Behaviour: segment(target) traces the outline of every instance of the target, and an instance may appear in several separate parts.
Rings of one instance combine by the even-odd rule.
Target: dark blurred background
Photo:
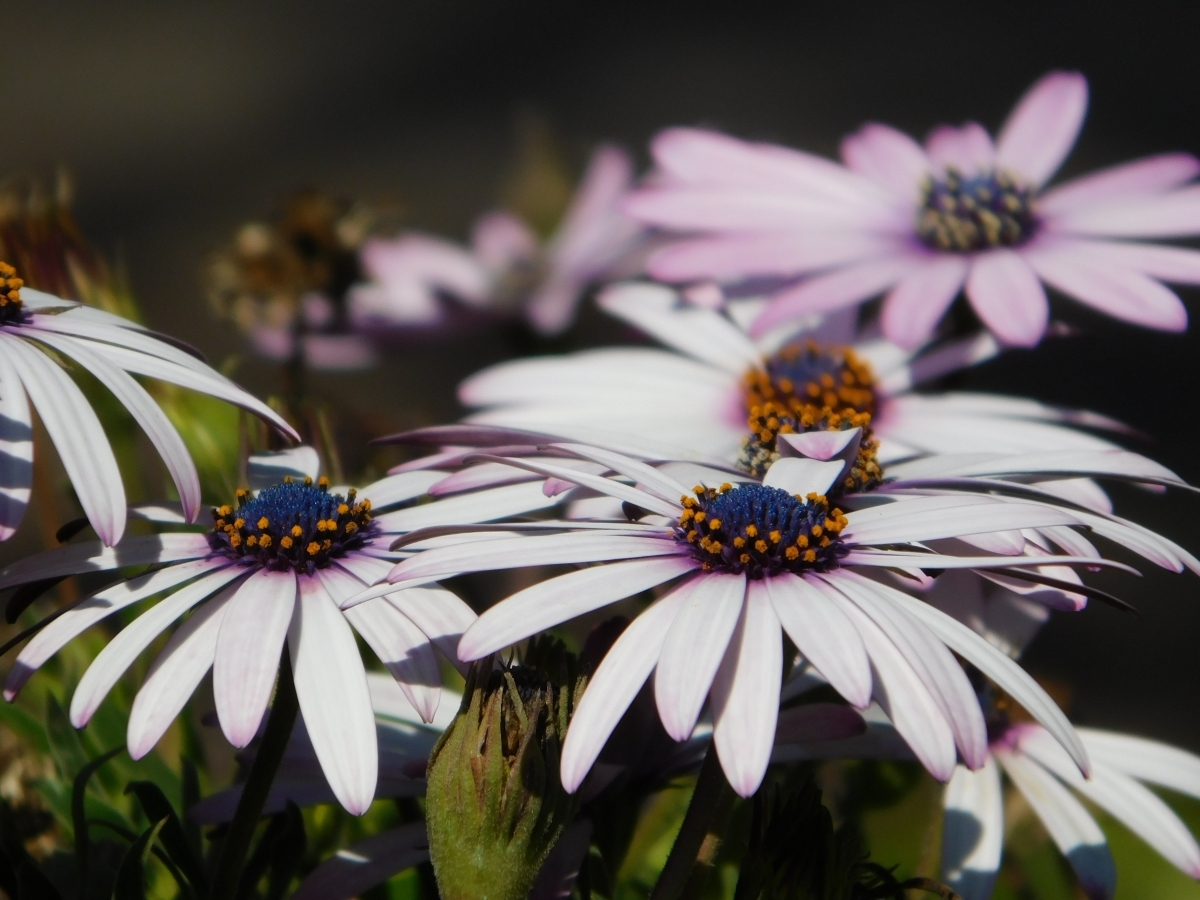
[[[3,130],[0,170],[51,177],[61,165],[76,178],[76,212],[90,240],[123,262],[151,326],[193,342],[217,362],[246,351],[236,332],[210,315],[201,279],[206,259],[243,221],[270,216],[287,196],[305,187],[402,207],[406,223],[461,238],[477,213],[497,203],[527,122],[544,122],[578,171],[595,141],[616,140],[645,158],[646,139],[666,124],[701,124],[834,154],[841,135],[874,118],[921,135],[938,122],[977,119],[994,130],[1023,89],[1049,68],[1079,68],[1091,81],[1089,122],[1065,174],[1165,150],[1200,152],[1200,5],[1088,3],[590,4],[474,2],[171,4],[121,1],[102,4],[5,4],[0,94]],[[1057,617],[1030,651],[1030,669],[1073,686],[1071,712],[1080,723],[1137,730],[1200,750],[1200,579],[1144,569],[1147,577],[1100,580],[1138,605],[1138,618],[1096,605],[1081,614]],[[1198,484],[1197,333],[1165,336],[1090,318],[1073,305],[1061,307],[1084,333],[990,363],[967,375],[960,386],[1025,394],[1051,402],[1089,407],[1129,422],[1155,439],[1138,446]],[[316,393],[395,425],[454,418],[453,387],[460,378],[510,350],[482,334],[452,347],[413,346],[372,375],[321,375]],[[1120,491],[1120,509],[1200,551],[1200,496],[1151,497]],[[245,357],[235,377],[262,396],[277,389],[275,369]],[[587,317],[574,343],[610,341],[614,331]],[[1200,291],[1182,289],[1186,301],[1200,312]]]

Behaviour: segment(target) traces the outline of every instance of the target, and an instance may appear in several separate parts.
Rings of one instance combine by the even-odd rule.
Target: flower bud
[[[578,800],[563,789],[558,775],[561,741],[585,684],[577,662],[557,640],[533,640],[522,665],[497,665],[489,658],[471,666],[459,713],[430,755],[426,804],[430,853],[443,900],[525,900],[549,852],[575,814]]]

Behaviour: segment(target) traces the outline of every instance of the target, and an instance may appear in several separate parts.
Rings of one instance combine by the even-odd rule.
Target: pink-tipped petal
[[[776,326],[819,313],[823,313],[858,304],[890,289],[921,264],[922,256],[905,253],[855,263],[826,274],[815,276],[777,294],[750,327],[750,334],[755,337],[761,336]]]
[[[154,747],[191,696],[213,664],[219,627],[229,601],[235,594],[238,585],[232,585],[208,601],[176,629],[152,665],[131,707],[127,729],[127,744],[130,755],[135,760],[140,759]]]
[[[222,730],[230,743],[239,748],[246,747],[256,734],[270,698],[282,650],[295,605],[296,578],[291,569],[276,573],[265,569],[256,572],[242,584],[226,611],[218,634],[213,671],[213,690],[216,709]]]
[[[749,797],[757,791],[766,772],[775,738],[782,672],[782,637],[780,623],[772,607],[765,580],[749,581],[740,618],[712,684],[712,704],[714,723],[713,741],[727,779],[738,796]]]
[[[1061,165],[1074,145],[1086,114],[1088,102],[1087,80],[1079,73],[1052,72],[1032,86],[1015,107],[1002,129],[996,143],[996,165],[1013,173],[1025,182],[1038,186],[1048,181]]]
[[[966,294],[973,308],[993,334],[1007,345],[1023,347],[1035,346],[1045,333],[1049,310],[1047,298],[1040,282],[1028,264],[1016,253],[1010,250],[998,249],[980,255],[972,261],[966,284]]]
[[[864,709],[870,704],[872,687],[870,663],[863,641],[853,623],[839,607],[846,599],[822,590],[810,581],[789,573],[782,573],[764,582],[780,622],[801,653],[851,705]]]
[[[917,201],[923,182],[932,172],[932,164],[922,147],[908,135],[889,126],[875,123],[869,123],[843,141],[841,148],[841,156],[847,167],[885,187],[906,200]]]
[[[466,661],[480,659],[532,635],[590,611],[652,588],[697,568],[699,564],[693,559],[683,555],[618,562],[584,569],[541,582],[516,593],[484,612],[463,637],[458,649],[459,659]]]
[[[1096,171],[1057,186],[1041,195],[1037,204],[1043,216],[1057,217],[1088,206],[1103,204],[1113,200],[1162,193],[1185,184],[1200,174],[1200,160],[1190,154],[1170,153],[1137,160]]]
[[[322,580],[310,577],[299,579],[299,596],[287,635],[291,655],[298,703],[321,768],[340,804],[353,815],[363,815],[374,798],[378,775],[378,742],[373,711],[364,668],[352,630]]]
[[[690,581],[675,588],[640,614],[624,631],[606,655],[591,680],[573,716],[564,742],[561,765],[561,777],[564,788],[573,794],[583,781],[615,727],[657,664],[671,624],[694,584]]]
[[[1116,318],[1155,329],[1178,332],[1187,328],[1187,310],[1176,294],[1158,282],[1120,264],[1059,248],[1026,254],[1026,259],[1041,278],[1053,287],[1083,303]]]
[[[888,339],[907,349],[915,348],[928,340],[937,324],[962,288],[968,269],[967,258],[957,255],[927,256],[916,269],[906,274],[885,298],[882,313],[882,328]]]
[[[655,675],[655,697],[660,717],[667,733],[676,741],[686,740],[694,729],[713,680],[739,619],[745,595],[746,579],[744,575],[703,573],[685,583],[687,595],[668,632]]]
[[[990,136],[980,124],[969,122],[960,127],[940,126],[932,131],[926,141],[926,151],[935,166],[943,169],[952,168],[968,177],[980,172],[991,171],[995,162],[995,149]]]
[[[944,812],[942,838],[942,880],[965,900],[990,900],[1000,864],[1004,835],[1004,800],[999,768],[994,758],[990,756],[977,772],[960,765],[945,790],[943,802]]]

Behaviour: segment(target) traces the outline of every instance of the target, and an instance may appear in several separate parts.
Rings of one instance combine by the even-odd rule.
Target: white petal
[[[712,684],[713,741],[729,783],[741,797],[750,797],[758,789],[766,772],[775,738],[782,670],[782,633],[763,579],[749,582],[740,618]]]
[[[364,814],[374,798],[378,775],[378,746],[374,716],[362,661],[350,626],[320,578],[299,578],[299,596],[287,635],[291,654],[298,702],[321,768],[341,806],[354,815]]]
[[[1079,733],[1089,753],[1095,760],[1136,779],[1158,785],[1200,799],[1200,757],[1176,747],[1130,735],[1093,729],[1080,728]]]
[[[84,542],[64,545],[18,561],[7,567],[0,576],[0,590],[33,581],[67,575],[104,571],[118,568],[176,561],[208,556],[212,552],[205,534],[179,533],[131,536],[114,547],[107,547],[99,542]]]
[[[298,481],[302,481],[306,478],[316,479],[319,475],[320,463],[316,450],[312,446],[303,445],[276,451],[268,451],[251,454],[246,461],[246,477],[251,491],[260,491],[283,481],[285,477],[291,477]]]
[[[694,729],[705,700],[739,618],[745,593],[746,579],[744,575],[701,573],[685,582],[686,596],[667,633],[655,675],[655,697],[661,720],[668,734],[677,741],[686,740]]]
[[[540,483],[535,482],[505,486],[455,497],[383,514],[373,519],[377,526],[386,532],[400,533],[427,527],[482,522],[530,512],[554,506],[559,501],[544,494]]]
[[[699,567],[694,559],[684,556],[669,556],[596,566],[556,577],[517,592],[484,612],[465,635],[458,648],[459,658],[466,661],[480,659],[532,635],[590,611],[652,588]]]
[[[769,468],[763,480],[764,485],[778,488],[801,497],[806,497],[809,493],[826,494],[842,473],[845,465],[840,461],[821,461],[813,459],[787,457],[778,459]]]
[[[419,628],[444,657],[465,674],[467,666],[458,660],[457,647],[463,635],[477,619],[476,614],[465,602],[452,592],[442,587],[416,587],[386,594],[387,601],[394,606]]]
[[[283,645],[295,608],[296,577],[289,569],[281,572],[259,570],[241,585],[224,614],[217,641],[213,671],[213,690],[217,714],[225,736],[235,747],[244,748],[256,734],[271,695]]]
[[[944,813],[942,839],[942,880],[965,900],[990,900],[1001,860],[1004,834],[1003,798],[999,769],[994,759],[990,755],[982,768],[974,772],[960,764],[946,788],[943,801]]]
[[[25,392],[17,373],[5,353],[0,353],[0,540],[7,540],[16,530],[23,519],[32,490],[33,440],[30,412]]]

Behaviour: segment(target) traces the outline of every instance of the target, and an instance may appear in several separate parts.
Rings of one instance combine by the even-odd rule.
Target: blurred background
[[[6,60],[0,72],[1,171],[53,179],[61,167],[73,176],[75,213],[90,242],[122,265],[150,326],[191,342],[260,396],[279,391],[277,367],[253,358],[236,330],[213,316],[206,298],[204,267],[245,221],[276,217],[287,198],[308,187],[389,209],[402,224],[463,240],[475,215],[514,196],[527,154],[548,151],[576,178],[595,143],[610,139],[633,151],[644,167],[646,140],[666,124],[699,124],[834,155],[841,135],[874,118],[921,136],[938,122],[976,119],[994,129],[1023,90],[1049,68],[1080,69],[1092,83],[1090,118],[1064,175],[1168,149],[1200,152],[1200,6],[1099,3],[756,4],[751,12],[726,4],[406,2],[402,3],[166,4],[121,1],[101,5],[11,4],[5,6]],[[1080,615],[1059,617],[1039,638],[1026,661],[1034,673],[1070,684],[1070,712],[1080,723],[1128,729],[1200,750],[1200,580],[1148,570],[1145,578],[1097,579],[1137,604],[1137,618],[1097,605]],[[1009,355],[958,378],[955,387],[1021,393],[1054,403],[1088,407],[1124,420],[1150,437],[1134,445],[1199,484],[1200,332],[1164,336],[1091,318],[1069,307],[1083,334]],[[468,373],[520,349],[483,331],[454,344],[407,346],[369,374],[320,374],[313,394],[369,417],[374,434],[457,417],[453,388]],[[1118,507],[1200,552],[1200,497],[1121,491]],[[559,348],[611,342],[623,335],[590,312]],[[0,551],[5,561],[30,548],[17,540]],[[1200,291],[1180,290],[1200,316]]]

